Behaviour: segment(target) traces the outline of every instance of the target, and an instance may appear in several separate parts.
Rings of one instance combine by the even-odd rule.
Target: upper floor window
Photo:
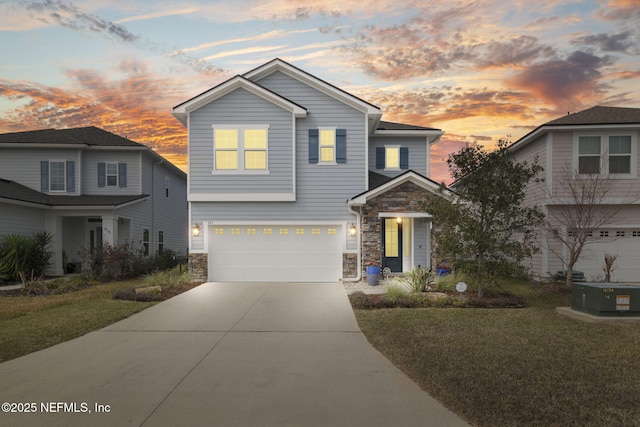
[[[635,162],[632,161],[637,154],[635,137],[631,135],[618,134],[616,135],[582,135],[577,137],[577,166],[579,174],[598,174],[603,173],[620,177],[628,176],[631,177],[635,176],[636,172]]]
[[[402,147],[398,145],[386,145],[383,147],[376,147],[376,169],[393,170],[405,170],[409,169],[409,147]]]
[[[319,129],[319,137],[320,163],[335,163],[335,129]]]
[[[346,163],[347,151],[347,138],[346,129],[342,129],[323,127],[325,128],[309,129],[309,163],[317,164],[332,165],[340,163]]]
[[[632,150],[631,135],[617,135],[609,137],[609,174],[627,174],[631,173],[631,160]]]
[[[53,160],[51,161],[41,161],[41,192],[71,192],[75,191],[75,161],[65,161]]]
[[[268,125],[226,126],[222,126],[214,125],[214,171],[256,172],[268,170]]]
[[[127,163],[108,162],[101,162],[97,164],[98,182],[98,187],[118,187],[123,188],[127,187]]]

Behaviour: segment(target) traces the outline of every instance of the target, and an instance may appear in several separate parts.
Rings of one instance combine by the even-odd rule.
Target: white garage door
[[[240,225],[217,226],[213,225],[209,231],[210,240],[209,257],[209,280],[215,281],[320,282],[336,282],[341,276],[342,260],[341,227],[333,225],[325,226],[286,226],[280,225],[270,226],[258,225],[254,226]]]
[[[587,280],[604,280],[604,258],[605,254],[617,255],[611,278],[613,282],[640,282],[640,229],[608,229],[596,231],[594,238],[583,250],[581,256],[574,269],[585,273]]]

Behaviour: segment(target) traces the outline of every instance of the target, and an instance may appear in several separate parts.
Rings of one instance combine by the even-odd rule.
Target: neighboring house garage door
[[[209,255],[209,280],[215,281],[322,282],[337,282],[341,276],[342,260],[341,227],[335,225],[325,226],[243,225],[230,225],[218,226],[212,225],[209,231],[210,240]]]
[[[613,282],[640,282],[640,229],[608,229],[606,230],[599,230],[594,233],[594,239],[584,247],[583,251],[573,270],[584,271],[587,280],[604,280],[604,258],[605,254],[617,255],[611,278]]]

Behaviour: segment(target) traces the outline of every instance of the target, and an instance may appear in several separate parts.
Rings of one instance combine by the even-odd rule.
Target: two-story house
[[[640,128],[640,108],[596,107],[564,116],[541,125],[509,147],[518,161],[533,160],[536,156],[544,169],[544,185],[533,184],[529,186],[527,203],[540,205],[550,221],[554,222],[540,231],[540,253],[533,258],[531,266],[534,274],[539,277],[548,276],[565,269],[569,251],[560,241],[558,237],[572,232],[580,224],[569,224],[562,217],[568,206],[589,205],[589,200],[579,204],[571,202],[590,193],[587,189],[581,196],[573,196],[568,192],[567,179],[573,176],[585,183],[594,178],[610,182],[602,200],[598,200],[599,209],[611,210],[615,214],[611,218],[595,213],[606,220],[590,237],[574,269],[585,273],[587,281],[604,278],[604,254],[617,255],[612,281],[640,282],[640,181],[638,174],[638,135]],[[587,187],[578,185],[578,189]]]
[[[189,244],[189,257],[199,280],[224,281],[316,281],[359,280],[368,265],[388,267],[395,273],[407,272],[416,266],[430,267],[430,216],[422,211],[420,203],[426,193],[437,191],[438,184],[429,179],[430,146],[444,133],[438,129],[384,122],[381,109],[280,59],[275,59],[242,75],[238,75],[174,107],[172,114],[188,128],[188,182],[189,221],[193,230]]]
[[[68,267],[62,263],[76,266],[81,262],[80,255],[81,251],[98,247],[104,244],[133,243],[145,254],[150,255],[169,249],[185,254],[188,244],[188,220],[186,196],[187,177],[185,173],[146,146],[95,127],[85,127],[59,130],[52,129],[0,134],[0,237],[11,233],[28,234],[45,230],[54,236],[52,247],[54,254],[49,274],[62,275]]]

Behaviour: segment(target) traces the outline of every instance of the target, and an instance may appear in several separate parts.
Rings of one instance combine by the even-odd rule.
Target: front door
[[[402,223],[400,218],[382,218],[382,267],[389,267],[392,272],[402,272]]]

